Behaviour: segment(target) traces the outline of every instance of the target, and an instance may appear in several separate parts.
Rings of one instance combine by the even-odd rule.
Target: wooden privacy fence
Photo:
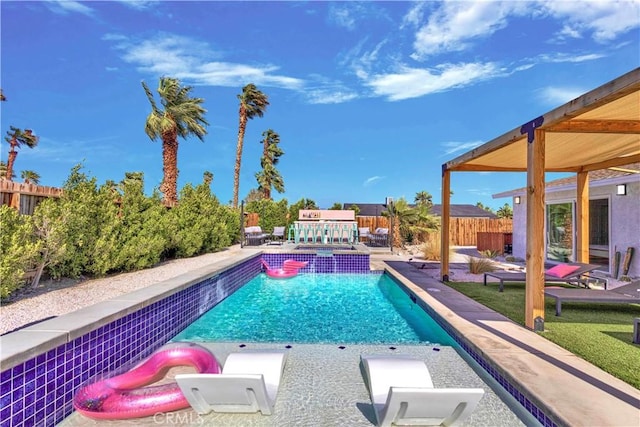
[[[450,244],[457,246],[477,246],[477,234],[480,232],[490,232],[511,233],[513,225],[512,219],[500,218],[501,219],[481,218],[451,218],[449,231],[450,233]],[[369,227],[370,231],[373,231],[379,227],[389,228],[389,219],[386,217],[381,217],[357,216],[358,227]]]
[[[496,232],[477,232],[477,242],[476,247],[478,251],[486,251],[488,250],[499,254],[512,253],[512,240],[513,238],[512,233]]]
[[[2,205],[7,205],[16,209],[22,214],[31,215],[34,211],[36,206],[44,199],[54,197],[60,197],[62,194],[62,190],[57,188],[24,183],[19,183],[3,179],[0,179],[0,193]]]
[[[387,217],[377,216],[356,216],[356,220],[358,224],[358,228],[364,227],[368,227],[371,232],[375,231],[378,228],[389,228],[389,220]]]
[[[513,229],[513,220],[506,218],[493,219],[489,218],[450,218],[450,241],[452,245],[461,246],[477,246],[477,234],[480,232],[489,232],[512,233]]]

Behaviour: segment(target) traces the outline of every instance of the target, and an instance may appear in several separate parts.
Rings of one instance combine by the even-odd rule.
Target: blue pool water
[[[384,274],[357,275],[343,274],[301,274],[291,279],[283,280],[272,279],[260,274],[209,311],[175,337],[173,341],[229,341],[372,344],[436,344],[456,346],[455,341],[429,316],[408,297],[391,278]]]

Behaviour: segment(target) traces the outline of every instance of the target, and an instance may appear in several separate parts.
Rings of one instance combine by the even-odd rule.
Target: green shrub
[[[118,271],[132,271],[151,267],[159,263],[170,245],[170,235],[175,236],[175,230],[168,227],[170,223],[169,214],[161,201],[160,195],[156,191],[150,198],[144,195],[141,184],[129,183],[123,183],[123,191],[121,209],[119,216],[121,223],[118,236],[119,249],[115,256],[114,268]]]
[[[53,278],[67,277],[76,278],[88,271],[95,248],[105,216],[100,214],[100,210],[104,205],[99,201],[100,197],[98,191],[95,178],[90,179],[84,174],[80,172],[81,166],[77,165],[73,169],[63,188],[63,194],[58,200],[58,209],[53,213],[59,215],[58,219],[50,218],[59,221],[66,249],[64,257],[54,265],[50,266],[49,271]]]
[[[34,240],[33,227],[31,216],[21,215],[14,209],[8,206],[4,205],[0,207],[0,222],[2,229],[0,236],[0,298],[6,298],[14,291],[25,285],[22,277],[26,271],[34,266],[36,258],[39,252],[39,244]]]
[[[249,202],[245,207],[245,212],[252,213],[257,213],[259,217],[259,224],[264,233],[271,233],[276,226],[286,226],[287,224],[288,204],[286,199],[283,199],[277,202],[272,200],[263,199]]]

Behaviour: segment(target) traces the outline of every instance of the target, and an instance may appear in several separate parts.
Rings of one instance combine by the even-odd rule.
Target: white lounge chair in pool
[[[438,389],[434,388],[428,369],[424,361],[403,355],[362,355],[361,360],[363,365],[376,418],[379,426],[404,425],[445,426],[454,426],[459,424],[471,414],[484,394],[484,390],[472,388],[467,389],[455,388]]]
[[[229,354],[226,360],[221,374],[176,374],[176,381],[188,402],[198,414],[206,414],[212,412],[253,413],[260,411],[264,415],[272,415],[284,367],[287,353],[283,350],[247,350],[247,351]]]

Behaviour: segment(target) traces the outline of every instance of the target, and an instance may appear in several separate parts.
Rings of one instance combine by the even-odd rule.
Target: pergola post
[[[449,280],[449,257],[450,249],[449,245],[450,239],[450,172],[444,164],[442,167],[442,189],[441,220],[441,276],[443,281],[446,282]]]
[[[589,263],[589,238],[590,234],[589,227],[589,181],[588,172],[582,171],[577,173],[577,195],[576,218],[577,238],[575,247],[576,249],[576,254],[575,258],[577,262],[585,263]]]
[[[528,328],[537,331],[544,331],[544,282],[545,206],[545,132],[540,129],[535,129],[529,135],[527,147],[527,214],[526,229],[527,234],[526,245],[526,262],[525,323]]]

